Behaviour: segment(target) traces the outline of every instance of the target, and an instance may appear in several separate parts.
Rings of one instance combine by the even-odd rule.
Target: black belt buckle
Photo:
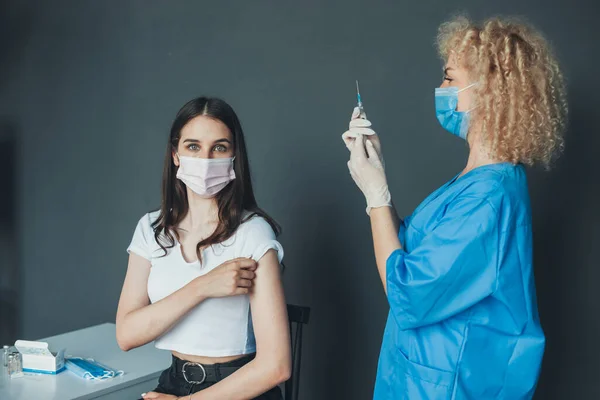
[[[184,378],[187,383],[193,384],[197,384],[199,385],[205,382],[207,375],[206,371],[203,365],[199,363],[189,362],[185,362],[182,367],[182,373]],[[189,380],[186,374],[186,367],[188,366],[196,366],[200,368],[202,370],[203,374],[202,380],[200,381]]]

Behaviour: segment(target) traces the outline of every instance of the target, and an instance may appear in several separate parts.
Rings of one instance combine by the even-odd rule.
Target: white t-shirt
[[[154,212],[145,215],[138,223],[131,243],[127,250],[145,258],[152,263],[148,283],[148,295],[152,303],[159,301],[181,288],[197,277],[205,274],[227,261],[241,257],[249,258],[259,261],[269,249],[276,249],[280,263],[283,258],[284,252],[271,227],[262,217],[254,216],[242,224],[231,238],[226,241],[207,248],[202,251],[202,266],[199,261],[188,263],[183,257],[179,242],[163,256],[164,252],[156,242],[151,225],[160,213]],[[184,315],[171,329],[156,339],[155,344],[157,348],[179,352],[184,354],[213,357],[229,356],[253,353],[256,349],[248,295],[240,295],[220,298],[208,298]]]

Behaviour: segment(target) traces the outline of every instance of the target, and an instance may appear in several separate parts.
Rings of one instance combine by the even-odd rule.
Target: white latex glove
[[[362,136],[367,136],[367,140],[372,142],[383,166],[385,167],[385,163],[382,156],[381,143],[378,136],[371,128],[372,125],[370,121],[366,119],[366,113],[361,114],[359,108],[354,108],[348,130],[341,136],[349,151],[353,143]]]
[[[351,145],[360,135],[371,136],[376,134],[371,128],[372,125],[370,121],[366,119],[366,113],[360,113],[360,109],[357,107],[355,107],[352,114],[351,119],[349,126],[349,130],[344,133],[342,137],[346,146],[350,151]]]
[[[351,129],[343,135],[345,143],[350,150],[351,154],[348,166],[350,173],[355,182],[366,198],[367,204],[366,212],[370,215],[370,209],[380,207],[391,206],[391,196],[388,187],[384,169],[384,163],[381,154],[381,148],[379,139],[375,133],[370,128],[366,128],[372,133],[366,136],[359,132],[354,131],[352,124],[356,119],[351,122]],[[356,113],[352,113],[354,119]]]

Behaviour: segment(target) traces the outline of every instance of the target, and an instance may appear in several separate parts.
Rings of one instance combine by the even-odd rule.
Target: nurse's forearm
[[[370,210],[370,215],[376,262],[379,274],[385,291],[387,296],[386,275],[386,262],[390,255],[396,250],[401,248],[401,244],[398,237],[400,221],[393,207],[378,207]]]

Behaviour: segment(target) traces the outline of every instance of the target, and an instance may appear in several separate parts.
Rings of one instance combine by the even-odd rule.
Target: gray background
[[[158,205],[162,158],[170,124],[180,106],[189,99],[202,94],[221,96],[233,105],[245,128],[258,201],[283,225],[287,267],[284,279],[288,302],[312,306],[312,320],[305,332],[301,399],[366,399],[371,396],[387,306],[375,267],[364,200],[347,173],[347,152],[341,140],[354,104],[354,80],[359,78],[367,111],[382,139],[393,198],[401,214],[409,214],[425,196],[464,167],[467,151],[464,143],[441,130],[433,114],[433,88],[441,83],[440,64],[433,45],[438,24],[462,9],[477,18],[499,14],[523,14],[545,32],[555,45],[569,83],[571,124],[565,154],[551,173],[534,170],[529,174],[534,216],[536,277],[541,317],[548,341],[537,399],[587,399],[599,397],[600,295],[597,287],[600,231],[598,148],[600,144],[598,106],[598,6],[592,1],[561,2],[510,0],[501,2],[459,1],[308,1],[296,2],[102,1],[0,2],[0,143],[12,156],[12,168],[1,170],[4,213],[2,273],[2,325],[14,320],[18,337],[37,338],[113,320],[127,261],[126,249],[139,216]],[[18,302],[10,290],[20,288]]]

